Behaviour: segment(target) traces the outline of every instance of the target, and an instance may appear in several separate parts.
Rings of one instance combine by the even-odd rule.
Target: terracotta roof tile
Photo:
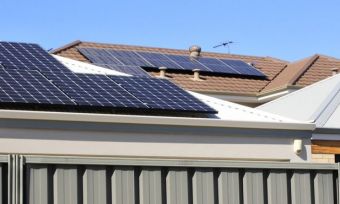
[[[309,85],[326,78],[332,76],[332,69],[337,67],[340,71],[340,59],[337,59],[332,57],[321,55],[319,55],[319,58],[303,73],[295,83],[295,85],[304,86],[305,86]]]
[[[206,80],[200,81],[193,81],[191,74],[173,73],[168,73],[169,77],[177,84],[189,90],[205,92],[224,93],[247,94],[257,94],[286,66],[286,62],[278,59],[267,57],[262,57],[228,54],[208,52],[202,52],[201,55],[203,56],[221,58],[242,60],[248,63],[254,63],[256,68],[262,71],[267,77],[267,79],[252,79],[239,77],[221,76],[207,76],[201,73],[201,76]],[[188,50],[157,48],[137,46],[122,45],[98,43],[76,41],[76,42],[70,44],[53,51],[52,53],[65,57],[85,62],[90,62],[76,49],[79,47],[108,48],[120,50],[147,51],[152,52],[158,52],[168,54],[189,55]],[[153,72],[152,72],[152,74],[158,74]]]

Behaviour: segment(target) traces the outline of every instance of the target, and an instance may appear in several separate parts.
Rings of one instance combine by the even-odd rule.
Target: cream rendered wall
[[[20,127],[8,127],[15,126],[16,122],[0,127],[0,153],[44,154],[77,155],[110,156],[147,157],[187,158],[232,159],[286,161],[297,162],[307,162],[311,160],[311,147],[309,138],[303,137],[303,152],[298,156],[293,151],[293,140],[297,137],[301,137],[301,132],[290,132],[283,134],[281,133],[285,131],[277,132],[251,130],[235,129],[226,129],[185,128],[162,126],[155,126],[112,125],[108,124],[104,127],[80,123],[75,124],[67,123],[60,125],[55,125],[51,123],[46,124],[37,122],[30,123],[29,125],[21,124]],[[286,138],[285,134],[291,136]]]

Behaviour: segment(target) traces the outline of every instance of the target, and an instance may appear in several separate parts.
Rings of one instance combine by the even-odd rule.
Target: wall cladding
[[[333,204],[338,203],[338,173],[339,169],[337,164],[302,164],[251,162],[203,161],[155,160],[145,160],[98,158],[84,158],[21,156],[13,156],[9,161],[10,174],[0,174],[9,176],[12,185],[2,185],[0,197],[9,192],[10,198],[7,203],[14,204],[122,204]],[[0,171],[7,166],[6,161],[0,165]],[[6,203],[6,199],[1,197],[1,203]]]

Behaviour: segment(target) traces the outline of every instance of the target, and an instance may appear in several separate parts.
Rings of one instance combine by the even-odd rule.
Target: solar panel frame
[[[40,73],[35,70],[28,70],[10,69],[8,70],[4,69],[0,69],[0,103],[16,103],[33,104],[56,105],[76,105],[67,95],[60,90]]]
[[[211,113],[216,113],[216,110],[215,110],[179,87],[173,83],[166,79],[150,78],[127,77],[119,76],[109,76],[110,78],[141,101],[145,103],[149,107],[155,109],[163,110],[184,111],[190,112]]]

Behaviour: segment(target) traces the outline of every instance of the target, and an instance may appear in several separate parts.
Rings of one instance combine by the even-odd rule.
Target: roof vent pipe
[[[160,73],[159,77],[162,78],[166,78],[166,69],[168,68],[164,67],[159,67]]]
[[[333,68],[331,69],[332,73],[333,76],[337,74],[338,74],[339,69],[337,68]]]
[[[200,78],[200,69],[193,69],[194,75],[194,76],[193,80],[198,81],[202,80]]]
[[[194,58],[198,58],[200,55],[201,51],[201,47],[196,45],[194,45],[189,48],[190,56],[190,57]]]

